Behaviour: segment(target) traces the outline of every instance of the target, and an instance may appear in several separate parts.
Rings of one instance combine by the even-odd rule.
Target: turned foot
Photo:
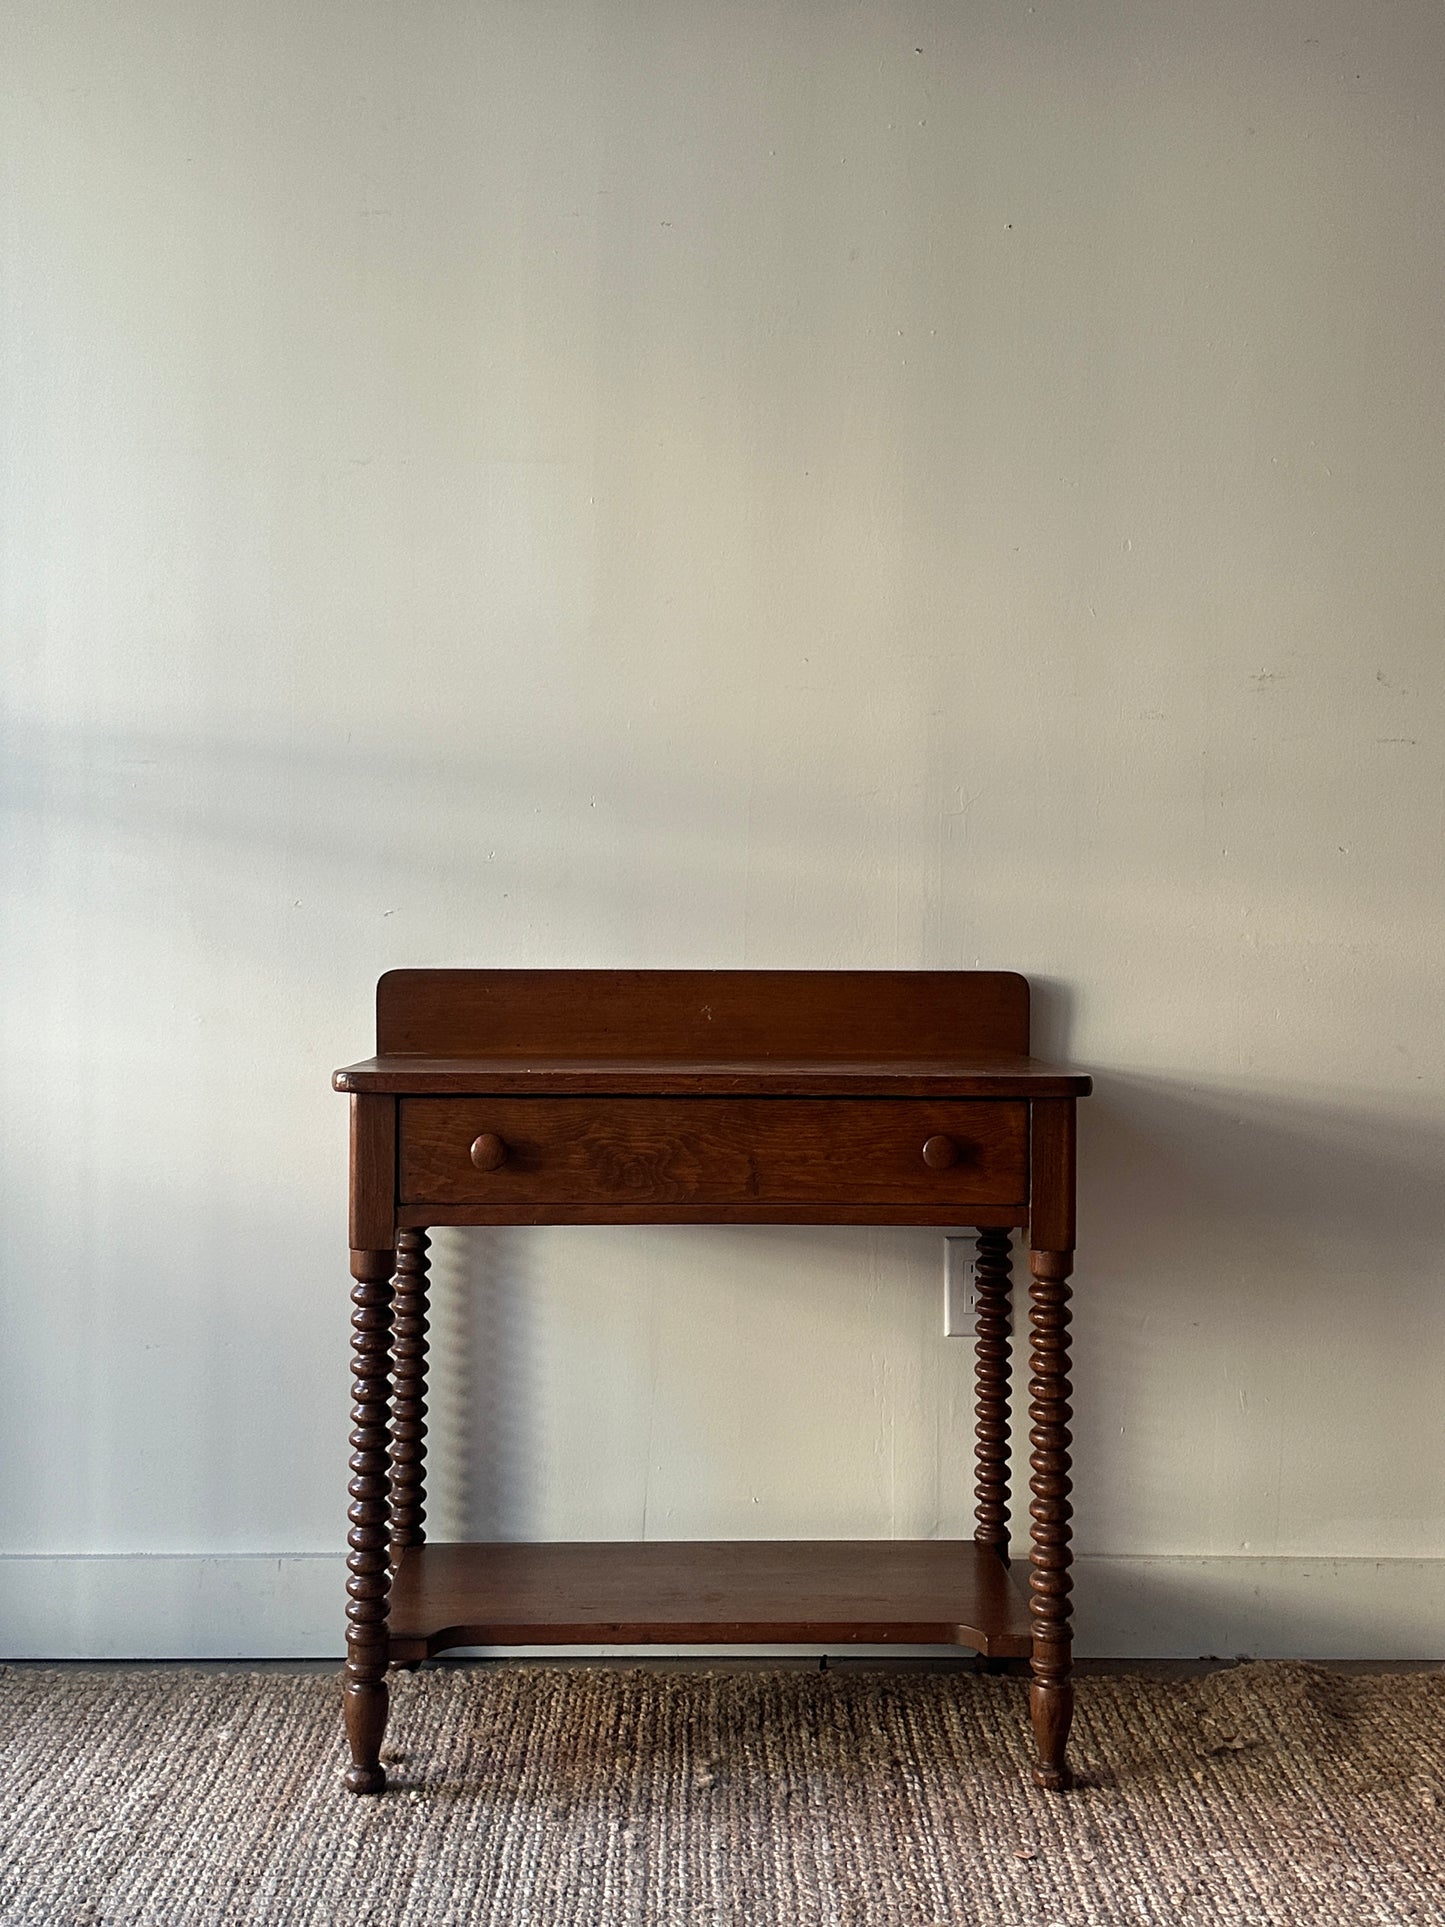
[[[1073,1776],[1066,1759],[1066,1749],[1072,1717],[1074,1696],[1071,1684],[1057,1685],[1035,1680],[1030,1689],[1030,1710],[1037,1751],[1037,1760],[1033,1769],[1033,1779],[1038,1786],[1051,1790],[1065,1790],[1073,1784]]]
[[[388,1716],[389,1701],[388,1690],[384,1682],[359,1683],[348,1681],[343,1694],[346,1731],[352,1762],[345,1776],[345,1784],[350,1791],[360,1794],[375,1794],[385,1789],[386,1775],[379,1756]]]

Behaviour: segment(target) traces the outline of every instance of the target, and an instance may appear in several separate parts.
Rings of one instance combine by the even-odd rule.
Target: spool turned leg
[[[1009,1401],[1011,1242],[1008,1230],[983,1230],[977,1235],[977,1270],[975,1386],[976,1543],[992,1546],[1007,1561],[1009,1548]]]
[[[392,1566],[399,1564],[404,1548],[424,1542],[425,1476],[428,1251],[430,1243],[426,1230],[407,1228],[398,1233],[392,1328],[391,1475],[390,1544]]]
[[[1032,1629],[1030,1708],[1037,1750],[1034,1780],[1041,1787],[1060,1790],[1071,1783],[1065,1754],[1073,1710],[1070,1604],[1070,1431],[1068,1325],[1072,1251],[1034,1251],[1030,1252],[1031,1368],[1030,1390],[1031,1494],[1030,1606]]]
[[[348,1554],[347,1657],[344,1672],[345,1721],[352,1762],[344,1782],[356,1794],[380,1793],[387,1781],[379,1755],[389,1710],[387,1689],[389,1560],[388,1454],[393,1251],[352,1250],[352,1412]]]
[[[992,1547],[1006,1564],[1009,1556],[1009,1397],[1011,1236],[1007,1230],[989,1229],[976,1234],[975,1456],[976,1543]],[[985,1656],[979,1661],[983,1672],[995,1674],[1006,1671],[1007,1661]]]

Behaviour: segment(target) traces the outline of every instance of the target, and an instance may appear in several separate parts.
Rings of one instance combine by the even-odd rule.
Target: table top
[[[443,1056],[396,1053],[377,1056],[337,1070],[332,1081],[337,1091],[397,1095],[595,1095],[906,1096],[980,1098],[1051,1098],[1087,1096],[1092,1086],[1088,1075],[1024,1055],[858,1058],[800,1057],[720,1057],[710,1060],[651,1055],[566,1057],[477,1055]]]

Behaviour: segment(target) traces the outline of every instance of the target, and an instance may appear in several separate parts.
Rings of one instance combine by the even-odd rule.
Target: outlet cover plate
[[[944,1244],[944,1336],[968,1337],[976,1334],[977,1285],[976,1243],[972,1234],[945,1235]]]

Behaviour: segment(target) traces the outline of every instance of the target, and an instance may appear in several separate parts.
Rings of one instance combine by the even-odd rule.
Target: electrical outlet
[[[975,1334],[977,1307],[977,1268],[975,1239],[966,1235],[946,1235],[944,1241],[944,1336],[968,1337]]]

